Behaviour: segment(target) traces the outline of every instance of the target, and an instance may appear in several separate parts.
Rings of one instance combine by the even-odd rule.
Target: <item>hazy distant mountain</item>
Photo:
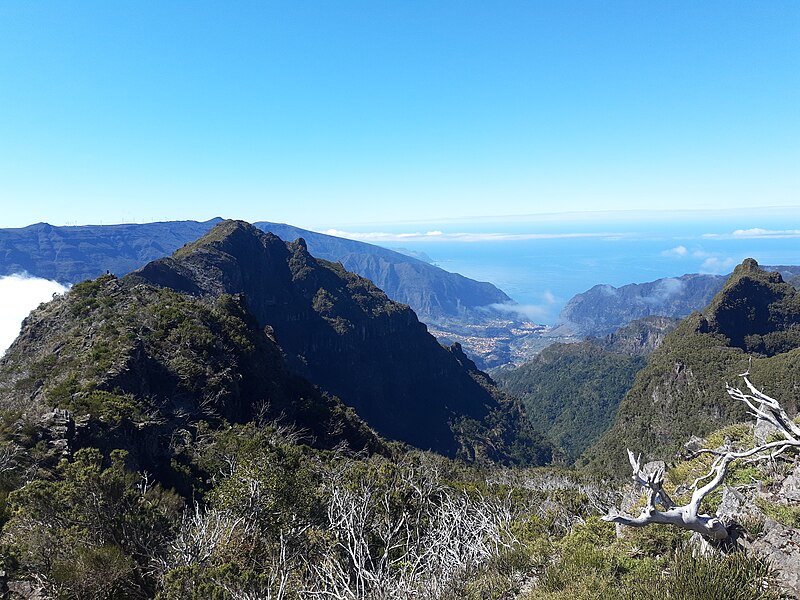
[[[222,220],[218,218],[204,222],[188,221],[135,224],[58,227],[43,223],[15,229],[0,229],[0,276],[23,272],[64,283],[76,283],[108,272],[121,276],[163,256],[170,254],[183,245],[203,235]],[[484,308],[492,304],[513,302],[507,295],[490,283],[480,282],[444,270],[417,258],[366,243],[321,234],[282,224],[261,222],[254,224],[261,230],[273,233],[285,241],[292,241],[302,236],[314,256],[342,264],[345,268],[371,280],[394,300],[408,304],[424,322],[434,324],[445,334],[459,331],[465,326],[490,323],[497,315]],[[482,346],[463,340],[466,348],[480,356]]]
[[[63,284],[72,284],[99,276],[107,271],[120,276],[138,268],[150,261],[173,252],[182,245],[203,235],[222,219],[217,218],[205,222],[187,221],[164,222],[141,224],[96,225],[61,227],[40,223],[21,228],[0,228],[0,276],[24,272],[34,276],[58,281]]]
[[[664,278],[641,284],[632,284],[616,287],[609,285],[596,285],[587,291],[576,295],[565,305],[560,314],[560,322],[572,327],[577,335],[605,336],[628,322],[651,315],[657,315],[681,318],[705,306],[722,287],[726,277],[714,275],[691,274],[672,278]]]
[[[634,320],[653,315],[682,318],[694,311],[703,309],[722,288],[728,276],[704,274],[689,274],[678,277],[663,278],[640,284],[630,284],[619,287],[604,284],[596,285],[587,291],[573,297],[560,312],[559,323],[577,336],[604,336]],[[790,266],[771,266],[764,269],[780,272],[785,282],[800,277],[800,267]]]

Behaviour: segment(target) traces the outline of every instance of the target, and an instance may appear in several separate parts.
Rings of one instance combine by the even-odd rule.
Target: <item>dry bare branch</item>
[[[637,518],[613,512],[603,516],[604,520],[638,528],[651,524],[669,524],[700,533],[713,540],[722,541],[729,537],[729,530],[717,517],[699,513],[703,499],[723,482],[731,464],[738,460],[757,461],[773,458],[791,448],[800,448],[800,430],[775,399],[758,390],[749,379],[749,371],[741,374],[749,393],[726,385],[728,395],[735,400],[745,403],[756,418],[769,422],[782,438],[744,450],[718,449],[701,449],[697,454],[710,454],[716,456],[708,473],[696,479],[690,487],[693,491],[690,501],[682,506],[676,506],[662,488],[664,474],[662,470],[647,474],[640,469],[640,459],[628,450],[629,460],[633,471],[632,480],[647,492],[647,504]],[[663,509],[657,508],[660,503]]]

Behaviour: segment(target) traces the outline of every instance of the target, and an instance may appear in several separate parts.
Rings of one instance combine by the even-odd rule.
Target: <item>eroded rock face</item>
[[[791,473],[783,482],[780,489],[779,496],[788,504],[800,504],[800,464],[798,464]]]
[[[724,486],[722,490],[722,498],[716,514],[731,529],[733,538],[738,544],[754,555],[767,560],[775,571],[779,580],[789,593],[800,598],[800,530],[781,523],[769,517],[761,510],[759,502],[781,506],[797,506],[798,475],[800,475],[800,463],[781,481],[777,481],[768,492],[762,482],[738,487]]]
[[[752,543],[752,550],[757,554],[767,559],[776,571],[781,581],[791,592],[800,598],[800,532],[796,529],[783,525],[771,519],[766,519],[764,523],[764,533]]]

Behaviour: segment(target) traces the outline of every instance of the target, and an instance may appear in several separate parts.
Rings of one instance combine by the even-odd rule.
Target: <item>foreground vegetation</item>
[[[780,598],[769,565],[742,552],[725,557],[694,556],[685,533],[668,527],[631,530],[618,539],[614,526],[597,518],[620,499],[612,484],[571,471],[549,468],[519,469],[470,466],[429,453],[357,454],[343,450],[314,450],[296,432],[270,424],[248,423],[213,431],[201,428],[196,440],[182,447],[186,475],[193,483],[193,494],[182,496],[151,481],[147,474],[127,469],[123,450],[104,456],[96,449],[84,448],[50,469],[12,441],[4,442],[0,504],[3,566],[16,589],[39,589],[46,597],[71,599],[110,598],[207,599],[294,598],[385,599],[418,598],[520,599],[561,598]]]

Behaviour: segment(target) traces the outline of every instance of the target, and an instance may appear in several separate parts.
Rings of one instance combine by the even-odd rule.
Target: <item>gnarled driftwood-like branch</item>
[[[739,451],[727,449],[702,449],[695,454],[710,454],[715,456],[708,474],[696,479],[689,488],[693,490],[691,498],[687,504],[678,507],[663,489],[664,471],[660,469],[652,473],[645,473],[641,468],[641,459],[628,450],[629,459],[632,469],[632,480],[647,492],[647,503],[637,518],[613,512],[603,517],[604,520],[634,527],[640,527],[652,524],[669,524],[699,533],[713,540],[722,541],[728,538],[729,530],[717,517],[699,513],[703,499],[723,482],[731,464],[737,460],[758,461],[776,457],[791,448],[800,448],[800,428],[787,414],[776,400],[760,391],[749,381],[749,371],[741,374],[749,393],[726,385],[728,394],[734,399],[745,403],[756,418],[769,422],[776,430],[779,439],[745,450]]]

